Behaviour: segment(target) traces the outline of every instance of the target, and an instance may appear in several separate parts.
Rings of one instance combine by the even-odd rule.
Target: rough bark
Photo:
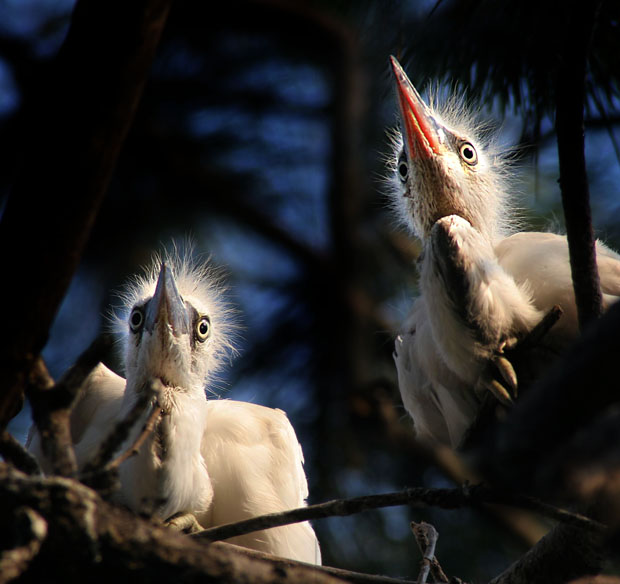
[[[329,566],[316,566],[315,570],[328,574],[346,581],[352,584],[414,584],[411,581],[402,579],[385,576],[360,573]],[[251,557],[270,559],[273,561],[274,557],[259,551],[244,548],[221,542],[213,542],[212,546],[227,546],[232,547],[241,554]],[[278,558],[279,565],[299,565],[296,561]]]
[[[33,420],[41,437],[43,449],[54,473],[60,476],[75,477],[77,473],[77,467],[70,427],[70,419],[72,406],[85,380],[111,345],[111,338],[106,335],[99,335],[58,382],[54,383],[41,356],[36,360],[26,386],[26,391],[32,410]]]
[[[329,584],[344,581],[306,565],[264,557],[253,557],[225,544],[207,544],[194,541],[172,530],[140,518],[121,508],[107,503],[91,490],[72,479],[54,477],[45,479],[29,477],[0,463],[0,514],[11,527],[21,520],[16,514],[21,507],[31,510],[30,516],[38,520],[35,531],[41,547],[29,555],[25,552],[13,553],[19,546],[3,552],[0,562],[12,554],[24,560],[14,569],[22,571],[20,582],[29,583],[88,581],[96,584],[134,579],[139,572],[142,581],[189,583],[197,582],[247,583],[310,582]]]

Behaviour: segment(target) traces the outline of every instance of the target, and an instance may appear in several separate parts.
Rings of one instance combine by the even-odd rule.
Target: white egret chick
[[[480,122],[455,100],[448,101],[443,109],[430,107],[422,99],[395,58],[391,58],[399,106],[401,132],[396,135],[391,167],[392,204],[410,231],[422,241],[422,251],[418,263],[420,293],[395,343],[395,358],[401,395],[420,438],[457,447],[463,441],[489,391],[501,402],[508,403],[516,396],[518,378],[503,350],[525,336],[557,304],[564,313],[542,340],[539,347],[546,355],[558,353],[575,338],[578,328],[566,237],[542,232],[517,232],[509,165],[491,141],[484,138]],[[620,256],[600,243],[596,244],[604,308],[620,296]],[[538,370],[540,364],[532,350],[531,368]]]
[[[71,428],[78,464],[81,469],[92,458],[115,423],[125,417],[151,379],[159,379],[164,387],[157,399],[162,413],[155,428],[134,456],[122,463],[119,469],[121,488],[118,500],[137,512],[153,513],[165,520],[176,514],[191,514],[203,529],[260,515],[304,506],[308,493],[302,451],[294,430],[283,411],[249,403],[220,399],[207,399],[205,391],[232,348],[229,310],[213,272],[174,255],[161,262],[157,257],[146,275],[130,281],[122,297],[123,304],[115,328],[121,343],[125,380],[100,363],[87,379],[72,412]],[[304,522],[231,538],[229,542],[279,556],[316,564],[321,562],[319,544],[310,523]],[[43,458],[39,437],[35,431],[30,448],[39,459]],[[142,430],[142,424],[137,424],[123,449],[128,447]]]

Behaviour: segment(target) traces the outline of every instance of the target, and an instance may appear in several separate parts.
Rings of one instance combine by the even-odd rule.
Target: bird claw
[[[173,530],[188,534],[196,533],[203,530],[203,528],[198,522],[195,516],[191,513],[179,512],[168,518],[164,523],[165,526],[173,529]]]
[[[516,372],[511,362],[504,354],[504,350],[512,348],[514,345],[513,340],[509,339],[502,342],[489,359],[489,363],[479,382],[481,388],[492,393],[501,404],[508,406],[512,406],[517,395],[518,391],[518,380]],[[498,371],[501,376],[496,376]]]
[[[508,388],[514,397],[517,397],[518,383],[517,376],[514,368],[510,361],[504,356],[500,354],[496,354],[492,360],[495,366],[508,386]]]
[[[514,401],[507,389],[498,381],[495,379],[490,379],[485,382],[484,387],[489,391],[497,398],[499,402],[506,406],[510,406],[514,405]]]

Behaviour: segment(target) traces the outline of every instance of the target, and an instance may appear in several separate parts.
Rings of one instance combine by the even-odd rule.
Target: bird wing
[[[604,307],[606,309],[613,303],[620,298],[620,255],[602,243],[598,241],[596,246],[597,254],[597,261]]]
[[[563,309],[563,316],[551,331],[556,343],[563,345],[567,344],[576,336],[578,329],[577,312],[574,297],[568,248],[567,237],[551,233],[533,232],[522,232],[503,239],[495,248],[499,263],[519,284],[526,286],[536,307],[545,312],[557,304]],[[620,256],[600,242],[597,242],[596,249],[604,308],[606,308],[620,297]]]
[[[214,526],[245,519],[255,516],[304,506],[308,491],[303,465],[303,453],[292,426],[283,411],[244,402],[228,400],[208,400],[206,428],[202,444],[202,452],[214,490],[214,497],[207,524]],[[304,522],[233,538],[229,541],[276,555],[313,563],[320,563],[320,552],[314,531],[308,523]]]
[[[467,385],[460,381],[447,367],[441,357],[432,334],[432,330],[424,297],[418,297],[415,301],[411,312],[404,324],[403,332],[396,339],[394,357],[397,370],[400,390],[405,407],[412,417],[417,436],[423,441],[438,442],[456,447],[475,418],[478,406],[478,401]]]
[[[79,468],[94,455],[101,442],[108,434],[118,416],[122,401],[126,381],[101,363],[94,368],[81,387],[72,409],[70,422],[72,438],[75,448]],[[45,471],[49,471],[48,465],[43,452],[39,433],[33,424],[27,444],[29,449],[39,461]]]
[[[121,409],[126,382],[124,378],[118,375],[101,363],[90,373],[80,392],[79,399],[73,408],[71,416],[71,430],[79,469],[94,456],[102,442],[108,435],[118,421]]]

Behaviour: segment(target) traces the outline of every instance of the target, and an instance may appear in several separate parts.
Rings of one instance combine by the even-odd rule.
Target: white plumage
[[[509,168],[497,145],[478,136],[489,133],[455,100],[449,101],[441,112],[425,104],[396,60],[392,58],[403,131],[394,137],[394,155],[390,163],[392,202],[401,219],[422,242],[422,253],[419,260],[420,292],[396,342],[394,355],[402,398],[420,438],[458,446],[476,417],[488,389],[504,402],[510,400],[510,381],[497,376],[507,388],[488,379],[489,363],[501,352],[505,343],[519,338],[532,329],[554,305],[560,305],[565,313],[544,338],[541,348],[556,354],[574,339],[578,328],[566,237],[549,233],[516,233]],[[596,246],[605,308],[620,296],[620,256],[600,243]]]
[[[157,257],[147,274],[130,282],[122,296],[122,311],[115,319],[115,328],[121,344],[126,380],[99,364],[85,382],[71,416],[71,428],[78,464],[81,469],[93,456],[115,423],[127,415],[145,384],[152,378],[160,379],[164,387],[158,398],[163,414],[156,428],[135,456],[120,466],[121,489],[118,500],[137,512],[155,513],[164,520],[177,513],[191,513],[202,527],[211,527],[260,515],[303,506],[308,495],[302,451],[294,431],[284,412],[250,403],[206,398],[205,388],[231,350],[229,312],[213,272],[173,255],[162,263]],[[319,545],[312,527],[306,522],[254,533],[229,540],[233,543],[280,556],[311,563],[321,563]],[[35,431],[30,447],[45,468],[39,437]],[[138,422],[123,449],[132,444],[142,427]]]

